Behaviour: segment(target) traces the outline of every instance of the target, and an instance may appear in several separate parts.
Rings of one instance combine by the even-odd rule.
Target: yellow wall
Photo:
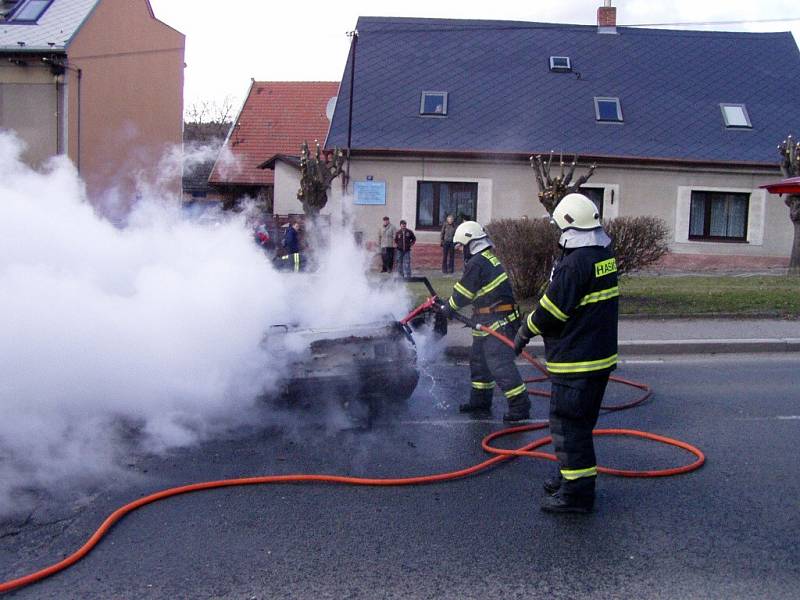
[[[73,67],[69,72],[69,156],[79,166],[91,199],[98,202],[109,188],[117,188],[121,193],[121,203],[130,204],[137,171],[152,169],[168,148],[182,144],[184,35],[153,18],[147,0],[101,0],[68,48],[69,63]],[[180,193],[180,168],[169,180],[169,189],[178,198]],[[80,93],[80,116],[78,112],[78,93]]]
[[[48,66],[44,64],[39,56],[19,57],[27,64],[23,66],[4,60],[0,67],[0,129],[13,130],[26,146],[23,156],[25,161],[35,166],[39,166],[47,159],[60,151],[61,133],[59,127],[60,89]]]
[[[613,166],[600,164],[587,185],[605,184],[607,191],[605,198],[604,213],[609,216],[653,215],[663,218],[672,232],[672,252],[689,254],[736,255],[759,257],[784,257],[789,255],[793,231],[787,209],[782,200],[759,189],[760,185],[781,179],[778,169],[715,169],[674,165],[661,167]],[[538,190],[533,171],[526,162],[465,160],[375,159],[355,158],[351,166],[351,182],[372,177],[374,181],[386,181],[386,204],[375,206],[353,205],[352,183],[343,195],[340,178],[333,182],[327,213],[350,215],[356,230],[365,232],[369,240],[385,213],[396,223],[404,218],[412,229],[416,229],[416,181],[421,180],[478,181],[478,220],[485,222],[504,217],[518,218],[524,215],[534,218],[547,214],[536,197]],[[681,227],[688,231],[688,213],[684,213],[687,188],[746,191],[751,194],[748,237],[747,243],[727,243],[687,240],[681,237]],[[438,243],[439,232],[416,231],[422,243]],[[289,191],[279,189],[282,180],[276,176],[276,199],[285,197]]]

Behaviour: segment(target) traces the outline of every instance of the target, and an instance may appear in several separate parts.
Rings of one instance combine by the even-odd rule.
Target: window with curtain
[[[736,193],[705,191],[693,191],[691,198],[689,233],[689,240],[730,241],[746,241],[747,233],[749,202],[749,193]]]
[[[416,225],[418,229],[439,229],[445,221],[448,214],[453,214],[456,225],[467,220],[477,220],[477,183],[419,181],[418,185],[417,204],[417,216]]]

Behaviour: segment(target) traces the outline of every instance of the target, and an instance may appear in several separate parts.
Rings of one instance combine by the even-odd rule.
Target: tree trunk
[[[790,208],[790,217],[794,227],[794,235],[788,273],[791,275],[800,276],[800,195],[789,195],[785,200],[786,205]]]

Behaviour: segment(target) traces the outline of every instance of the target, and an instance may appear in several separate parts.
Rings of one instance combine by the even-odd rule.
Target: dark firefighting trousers
[[[607,373],[603,375],[570,379],[551,376],[550,427],[554,448],[559,464],[562,481],[560,494],[567,499],[593,500],[597,470],[592,431],[596,425],[600,408],[609,377]]]
[[[491,406],[495,385],[500,387],[507,399],[510,415],[523,415],[526,419],[531,405],[526,387],[514,362],[516,357],[513,349],[508,347],[495,337],[488,334],[479,335],[474,331],[470,357],[471,383],[470,405],[487,407]],[[495,329],[510,339],[514,337],[519,321],[516,319]],[[497,316],[494,316],[493,320],[483,323],[489,326],[496,322]]]

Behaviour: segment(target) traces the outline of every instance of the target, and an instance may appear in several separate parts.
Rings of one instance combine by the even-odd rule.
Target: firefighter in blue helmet
[[[515,350],[518,355],[534,335],[542,335],[545,344],[546,366],[551,379],[550,426],[554,446],[560,469],[556,477],[545,481],[541,509],[550,512],[589,512],[593,509],[597,468],[592,435],[609,377],[617,362],[618,288],[617,268],[609,237],[603,230],[597,208],[586,196],[572,193],[565,196],[555,208],[552,218],[562,232],[559,242],[563,252],[553,271],[546,291],[539,301],[539,305],[520,326],[515,339]]]
[[[466,221],[458,226],[454,234],[453,242],[463,247],[465,266],[463,277],[455,284],[451,297],[442,307],[443,313],[448,316],[469,304],[473,305],[473,321],[513,338],[520,316],[508,277],[500,261],[494,253],[491,242],[482,226],[475,221]],[[511,422],[529,419],[530,402],[527,389],[514,362],[515,358],[513,350],[486,332],[473,330],[472,346],[470,356],[471,392],[469,401],[459,407],[461,412],[479,414],[489,414],[495,386],[499,386],[508,401],[508,411],[503,417],[504,421]]]

